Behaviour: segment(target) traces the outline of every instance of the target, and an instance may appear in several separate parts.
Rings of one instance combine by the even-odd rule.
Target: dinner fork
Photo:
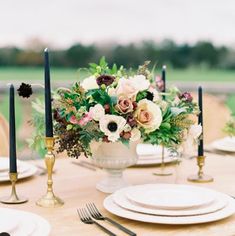
[[[96,225],[103,231],[107,234],[111,236],[115,236],[117,235],[113,233],[104,227],[94,220],[92,219],[88,213],[85,208],[80,208],[82,209],[77,209],[77,212],[81,221],[86,224],[94,224]]]
[[[97,208],[94,203],[89,203],[87,204],[86,205],[86,206],[89,212],[94,219],[99,220],[106,220],[127,234],[132,236],[136,236],[136,233],[133,232],[123,226],[115,221],[114,221],[111,219],[102,215]]]

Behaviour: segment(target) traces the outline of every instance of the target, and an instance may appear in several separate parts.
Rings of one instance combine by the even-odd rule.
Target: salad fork
[[[86,204],[86,206],[89,212],[94,219],[99,220],[106,220],[127,234],[131,236],[136,236],[136,233],[133,232],[123,226],[115,221],[114,221],[111,219],[102,215],[97,208],[94,203],[88,203],[90,204]]]
[[[117,235],[113,233],[107,229],[103,226],[99,224],[99,223],[92,219],[88,213],[85,208],[80,208],[82,209],[77,209],[77,212],[81,221],[86,224],[94,224],[98,226],[99,228],[107,234],[111,236],[115,236]]]

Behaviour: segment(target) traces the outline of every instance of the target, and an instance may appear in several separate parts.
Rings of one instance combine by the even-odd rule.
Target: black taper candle
[[[9,138],[9,144],[10,142],[9,149],[9,156],[10,168],[9,172],[12,173],[17,173],[16,153],[16,140],[15,121],[15,104],[14,87],[11,83],[9,91],[9,130],[10,133]]]
[[[162,92],[165,93],[166,91],[166,65],[163,65],[162,68],[162,79],[163,85]],[[165,95],[162,96],[163,100],[165,100]]]
[[[198,121],[198,125],[199,123],[202,127],[202,134],[201,138],[199,142],[198,149],[198,156],[203,156],[204,154],[203,136],[203,100],[202,91],[202,87],[199,87],[198,90],[198,103],[200,114],[199,112]]]
[[[44,51],[44,70],[45,88],[45,117],[46,133],[46,137],[53,137],[53,129],[52,116],[51,99],[51,95],[50,76],[50,71],[49,56],[49,52],[47,48]]]

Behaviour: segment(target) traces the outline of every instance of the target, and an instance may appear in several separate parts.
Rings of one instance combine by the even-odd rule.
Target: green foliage
[[[132,43],[125,45],[108,45],[101,47],[97,45],[84,45],[77,43],[66,49],[55,50],[50,52],[52,65],[58,67],[85,67],[89,62],[96,61],[103,55],[106,55],[107,60],[111,62],[116,62],[118,66],[123,65],[127,68],[131,67],[137,69],[140,64],[145,60],[149,60],[156,64],[161,65],[165,63],[174,67],[175,68],[185,68],[197,65],[198,67],[209,68],[221,68],[234,69],[235,67],[234,61],[235,53],[232,49],[224,47],[215,46],[210,42],[202,41],[192,45],[186,44],[177,44],[170,40],[164,40],[163,42],[157,43],[153,41],[145,41],[141,43]],[[42,52],[40,51],[25,50],[14,47],[0,48],[0,66],[43,66],[43,61]],[[105,71],[105,64],[103,59],[103,62],[99,62],[97,66],[101,66]],[[115,74],[117,69],[113,68],[113,71],[106,72],[110,74]],[[97,63],[91,66],[96,70]]]
[[[32,138],[28,139],[27,140],[28,143],[30,148],[39,154],[40,157],[43,158],[45,156],[46,152],[44,140],[45,134],[45,125],[44,108],[44,104],[41,99],[36,99],[36,101],[32,103],[33,112],[32,113],[32,119],[31,123],[34,127],[34,130],[32,134]]]
[[[224,129],[224,132],[230,136],[235,136],[235,117],[233,117],[230,121],[226,123],[226,125]]]

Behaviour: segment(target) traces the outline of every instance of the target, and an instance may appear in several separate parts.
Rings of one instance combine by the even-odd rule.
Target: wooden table
[[[131,229],[141,236],[172,235],[176,236],[193,235],[202,236],[221,235],[235,235],[235,215],[227,219],[212,223],[196,225],[175,226],[144,223],[120,218],[110,214],[103,208],[102,204],[104,199],[107,195],[96,190],[95,186],[98,180],[102,178],[104,174],[103,170],[92,171],[73,164],[71,159],[65,158],[58,158],[55,166],[56,172],[54,175],[54,187],[55,193],[65,201],[65,205],[60,208],[51,209],[41,208],[35,205],[35,201],[46,191],[46,176],[38,176],[19,182],[17,186],[18,193],[29,197],[29,202],[25,204],[12,206],[1,204],[1,207],[6,207],[24,210],[38,214],[48,220],[52,227],[51,236],[73,236],[77,235],[86,236],[100,236],[105,234],[93,225],[86,225],[80,222],[77,214],[76,209],[80,207],[84,207],[86,203],[94,202],[103,213],[103,214],[111,217],[127,227]],[[216,180],[212,183],[198,185],[214,189],[235,196],[235,157],[227,156],[209,155],[206,162],[205,172],[212,175]],[[152,174],[156,169],[156,167],[146,168],[130,168],[125,171],[125,177],[131,184],[158,183],[180,183],[191,184],[186,179],[189,174],[195,173],[197,170],[195,159],[189,161],[185,161],[178,167],[170,167],[174,172],[174,176],[164,177],[157,177]],[[10,188],[9,184],[4,184],[0,183],[0,196],[9,194]],[[105,222],[100,222],[119,235],[126,235]]]

